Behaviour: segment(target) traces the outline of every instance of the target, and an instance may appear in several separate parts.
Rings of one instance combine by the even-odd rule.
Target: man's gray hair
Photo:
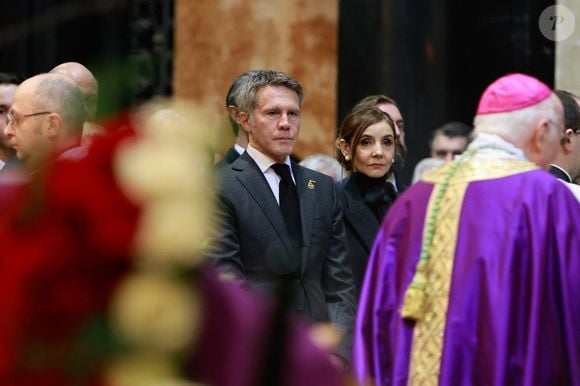
[[[299,105],[301,106],[303,102],[303,92],[300,83],[284,72],[273,70],[256,70],[244,84],[239,89],[235,98],[236,104],[240,112],[244,112],[248,114],[252,113],[256,106],[258,91],[267,86],[283,86],[295,91],[299,99]]]

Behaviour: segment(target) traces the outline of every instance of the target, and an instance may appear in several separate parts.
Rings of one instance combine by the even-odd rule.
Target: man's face
[[[576,132],[571,132],[569,137],[570,145],[569,163],[570,165],[569,170],[572,180],[580,179],[580,130]],[[580,107],[580,99],[575,99],[578,104]]]
[[[452,161],[455,156],[459,155],[464,152],[467,146],[467,138],[459,136],[455,137],[449,137],[442,133],[438,133],[435,137],[433,141],[431,153],[431,157],[448,161]]]
[[[4,128],[6,127],[7,121],[6,116],[12,104],[15,91],[16,91],[17,85],[11,84],[1,84],[0,87],[0,147],[9,147],[7,138],[4,134]]]
[[[406,156],[407,150],[405,142],[405,138],[404,121],[398,107],[392,104],[384,103],[376,105],[376,107],[390,115],[395,125],[395,136],[396,134],[395,149],[396,155],[398,159],[399,167],[402,162]]]
[[[30,103],[34,96],[27,84],[18,88],[14,96],[14,100],[10,112],[13,117],[13,121],[8,124],[4,131],[10,146],[14,148],[17,156],[29,170],[34,170],[43,163],[49,148],[49,144],[47,139],[43,134],[43,125],[46,118],[47,114],[31,116],[24,115],[39,113],[45,110],[36,108]]]
[[[296,92],[284,86],[265,86],[258,91],[256,105],[250,116],[244,113],[239,114],[243,129],[249,133],[250,144],[262,153],[268,156],[277,162],[283,162],[294,150],[300,126],[300,105],[298,96]]]

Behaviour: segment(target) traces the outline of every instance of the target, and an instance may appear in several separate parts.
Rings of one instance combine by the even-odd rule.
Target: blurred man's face
[[[455,137],[449,137],[442,133],[438,133],[435,137],[432,144],[431,157],[447,161],[451,161],[458,155],[462,154],[465,150],[467,146],[467,138],[459,136]]]
[[[0,87],[0,146],[5,147],[9,147],[7,138],[4,133],[4,129],[7,123],[6,115],[11,107],[15,91],[16,91],[17,85],[11,84],[1,84]]]
[[[407,150],[405,142],[405,132],[404,121],[400,112],[397,106],[393,104],[387,103],[382,103],[375,106],[379,109],[387,113],[392,119],[395,125],[395,133],[396,137],[395,142],[395,161],[394,168],[399,170],[402,166],[407,153]]]
[[[570,129],[571,132],[568,140],[570,141],[570,153],[569,157],[570,161],[569,173],[573,180],[580,179],[580,130],[574,132]],[[575,99],[578,104],[580,107],[580,99]]]

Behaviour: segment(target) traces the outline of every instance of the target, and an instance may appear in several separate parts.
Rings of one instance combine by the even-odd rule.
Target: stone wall
[[[295,155],[301,158],[316,151],[332,155],[336,129],[337,30],[338,26],[338,0],[294,1],[276,0],[175,0],[174,80],[174,95],[200,104],[211,113],[221,117],[220,129],[224,136],[219,151],[224,152],[235,140],[229,129],[225,107],[225,96],[231,83],[240,73],[257,68],[272,68],[287,72],[302,83],[305,95],[300,136]]]
[[[555,87],[569,91],[580,96],[580,1],[576,0],[558,0],[556,4],[564,6],[570,10],[576,20],[569,20],[565,21],[569,23],[575,22],[575,26],[572,33],[568,38],[556,42],[556,57],[555,80]]]

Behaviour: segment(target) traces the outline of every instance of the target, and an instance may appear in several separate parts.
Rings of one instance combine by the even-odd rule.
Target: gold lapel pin
[[[315,185],[316,181],[314,180],[308,180],[307,187],[310,189],[314,189],[315,187]]]

